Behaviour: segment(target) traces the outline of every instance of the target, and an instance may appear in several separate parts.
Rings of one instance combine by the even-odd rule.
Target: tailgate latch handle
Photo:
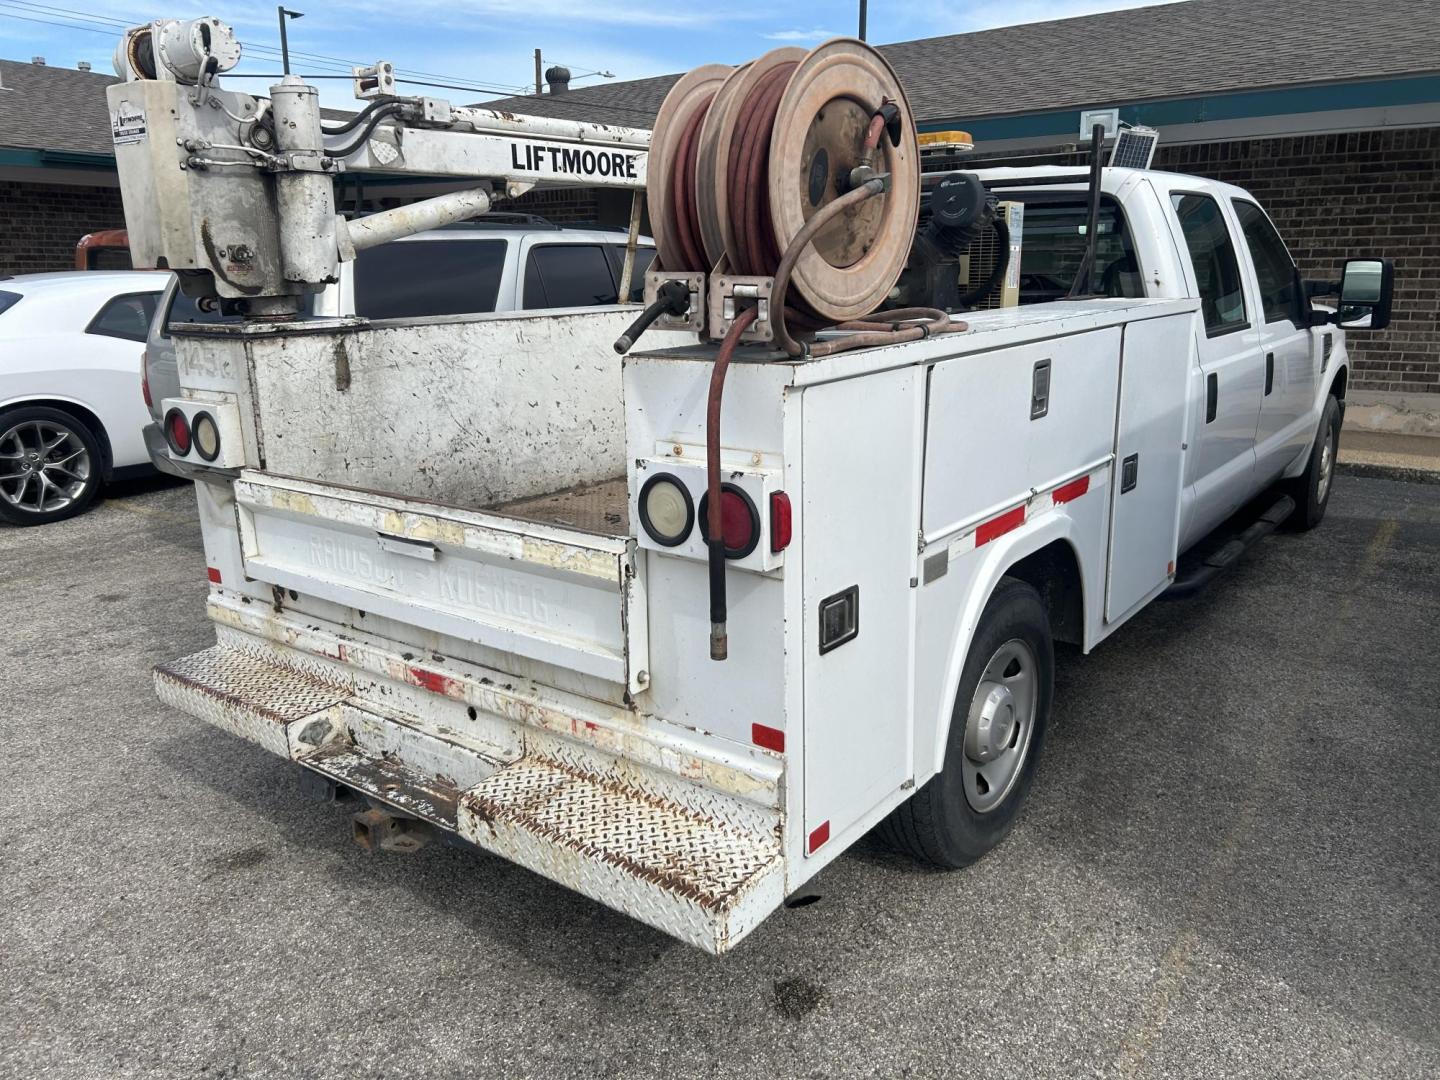
[[[435,561],[439,553],[438,548],[431,542],[382,533],[376,533],[378,545],[384,551],[426,561]]]

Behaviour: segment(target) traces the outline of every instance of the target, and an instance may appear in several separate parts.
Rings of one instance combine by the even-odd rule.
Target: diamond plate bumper
[[[526,758],[501,770],[460,797],[458,820],[460,835],[480,846],[705,950],[718,954],[730,948],[784,899],[784,871],[778,838],[701,814],[627,784],[589,774],[553,760]]]
[[[290,731],[298,722],[301,731],[313,720],[338,722],[341,704],[351,692],[347,685],[294,669],[224,646],[218,645],[153,669],[157,696],[163,703],[254,742],[278,755],[292,757],[298,748],[292,745]]]
[[[156,692],[164,703],[242,737],[414,817],[420,818],[712,954],[727,951],[783,901],[785,877],[777,814],[767,826],[729,794],[691,784],[683,803],[674,797],[673,777],[646,783],[647,769],[622,759],[579,752],[562,760],[535,746],[508,760],[428,734],[360,699],[347,681],[227,645],[219,645],[155,669]]]

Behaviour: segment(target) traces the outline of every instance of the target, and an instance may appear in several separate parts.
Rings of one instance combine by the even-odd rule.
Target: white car
[[[43,524],[80,513],[92,502],[104,482],[151,468],[141,431],[150,419],[141,390],[141,358],[150,321],[171,275],[163,272],[84,271],[0,277],[0,519],[19,525]]]

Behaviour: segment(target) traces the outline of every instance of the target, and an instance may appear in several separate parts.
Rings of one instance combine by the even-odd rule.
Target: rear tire
[[[1324,517],[1332,489],[1342,420],[1341,410],[1336,397],[1327,396],[1318,427],[1316,437],[1305,472],[1287,484],[1286,491],[1295,501],[1297,507],[1285,524],[1293,531],[1307,531],[1318,526]]]
[[[890,845],[925,863],[948,869],[970,865],[1001,842],[1014,825],[1031,786],[1048,726],[1053,690],[1054,652],[1048,615],[1038,592],[1029,584],[1007,576],[998,584],[982,615],[964,665],[952,713],[945,760],[942,770],[880,825],[879,833]]]
[[[47,524],[82,513],[94,500],[101,485],[103,463],[98,440],[88,426],[69,413],[49,407],[27,406],[0,413],[0,519],[22,526]]]

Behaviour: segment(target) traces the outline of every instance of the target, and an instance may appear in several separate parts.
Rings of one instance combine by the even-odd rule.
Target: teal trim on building
[[[54,168],[83,169],[102,171],[114,171],[116,167],[115,158],[111,155],[84,152],[0,147],[0,167]]]
[[[1399,79],[1330,84],[1173,99],[1119,107],[1120,119],[1127,123],[1170,128],[1182,125],[1283,115],[1419,104],[1440,103],[1440,76],[1423,76]],[[1009,116],[969,119],[959,117],[920,123],[920,131],[936,131],[960,128],[969,132],[977,142],[1056,136],[1073,136],[1078,133],[1081,109]],[[1108,107],[1103,102],[1091,108]]]

